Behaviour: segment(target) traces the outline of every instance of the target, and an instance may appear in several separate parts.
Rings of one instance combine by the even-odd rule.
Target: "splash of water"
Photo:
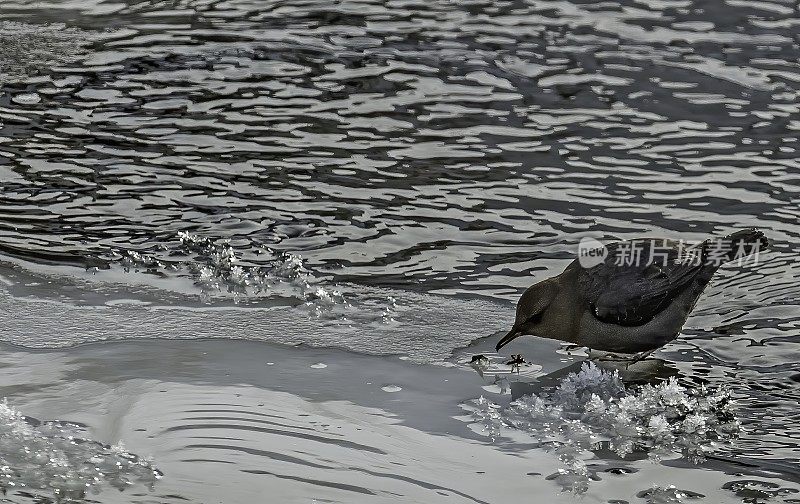
[[[78,425],[62,422],[49,422],[39,423],[27,418],[4,400],[0,405],[0,489],[4,492],[17,492],[32,493],[46,502],[52,497],[58,502],[81,499],[89,493],[96,493],[109,486],[122,491],[137,484],[151,488],[162,475],[153,465],[152,461],[127,452],[122,444],[107,446],[85,438],[86,432]]]

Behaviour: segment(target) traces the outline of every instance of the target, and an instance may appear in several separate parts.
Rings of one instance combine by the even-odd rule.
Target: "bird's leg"
[[[644,359],[650,355],[658,349],[651,349],[653,350],[645,351],[641,352],[635,356],[635,358],[626,365],[626,370],[629,365],[634,364]]]
[[[525,363],[525,361],[521,354],[512,354],[510,362],[505,363],[511,367],[511,374],[516,370],[518,375],[520,372],[520,366]]]

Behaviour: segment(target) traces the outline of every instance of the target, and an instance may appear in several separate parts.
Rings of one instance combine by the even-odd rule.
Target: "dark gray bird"
[[[757,253],[769,245],[762,231],[747,229],[735,232],[724,238],[707,240],[692,247],[683,242],[663,239],[639,239],[606,244],[604,254],[597,255],[593,265],[577,258],[559,275],[533,285],[524,292],[518,303],[515,322],[511,331],[498,342],[497,351],[520,335],[531,335],[560,340],[601,351],[630,354],[655,350],[676,338],[698,298],[721,264]]]

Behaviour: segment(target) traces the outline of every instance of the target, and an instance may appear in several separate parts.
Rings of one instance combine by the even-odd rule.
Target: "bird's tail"
[[[717,258],[723,262],[744,259],[752,255],[767,250],[769,246],[769,241],[766,237],[763,232],[753,228],[736,231],[723,238],[709,240],[705,249],[707,255],[716,254]]]

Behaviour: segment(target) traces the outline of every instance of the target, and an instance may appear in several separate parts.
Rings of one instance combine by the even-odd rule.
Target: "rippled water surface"
[[[726,266],[700,300],[680,339],[657,353],[685,384],[728,385],[743,432],[721,456],[761,481],[746,483],[730,466],[640,466],[628,474],[589,487],[586,499],[667,502],[693,500],[692,490],[714,502],[742,498],[791,503],[798,478],[800,290],[798,275],[800,196],[800,14],[797,1],[522,1],[2,0],[0,11],[0,298],[4,342],[45,349],[101,340],[231,338],[327,347],[441,363],[453,350],[508,327],[515,299],[525,286],[562,271],[584,236],[607,240],[651,235],[696,240],[750,226],[762,228],[774,244],[756,263]],[[110,445],[124,438],[131,452],[166,459],[164,489],[202,501],[196,484],[168,474],[211,461],[251,476],[217,484],[208,501],[251,499],[255,481],[281,482],[284,499],[320,497],[343,502],[368,501],[380,485],[358,480],[326,493],[300,492],[331,455],[307,450],[304,475],[284,472],[232,456],[186,455],[185,438],[161,445],[130,434],[160,421],[158,414],[132,406],[110,420],[103,410],[130,386],[145,404],[164,404],[142,384],[182,383],[169,394],[171,435],[186,434],[185,407],[219,417],[218,406],[201,406],[197,395],[242,393],[237,387],[253,387],[255,400],[225,403],[242,411],[287,400],[296,407],[268,414],[282,419],[333,401],[352,401],[352,416],[391,414],[408,423],[420,412],[359,399],[366,391],[312,393],[313,385],[285,388],[252,376],[230,384],[222,367],[206,377],[171,368],[195,343],[183,342],[146,374],[93,372],[113,366],[114,355],[134,356],[130,345],[100,350],[50,350],[59,373],[52,382],[10,387],[3,393],[27,415],[84,422],[96,441]],[[483,502],[525,491],[526,480],[503,479],[507,495],[491,485],[458,489],[444,483],[470,478],[439,473],[436,482],[388,490],[395,498]],[[429,390],[419,400],[444,417],[465,414],[457,405],[496,388],[459,363],[460,372],[446,378],[437,367],[422,366],[430,380],[466,381],[439,402]],[[452,465],[471,450],[463,421],[438,431],[430,411],[414,427],[412,447],[446,443]],[[536,363],[572,362],[549,343],[531,339],[509,347]],[[8,348],[13,376],[33,376],[42,370],[37,352]],[[508,463],[501,451],[520,452],[531,439],[482,452],[487,462],[470,462],[470,474]],[[388,437],[372,440],[394,463],[413,465],[417,455],[407,447],[393,451]],[[379,360],[329,354],[328,360],[380,370]],[[527,477],[538,491],[559,491],[545,473]],[[377,390],[400,397],[411,386],[386,379]],[[537,448],[523,455],[533,465],[560,463]],[[316,356],[298,352],[285,356],[305,371]],[[109,396],[78,409],[69,406],[101,389]],[[264,449],[256,435],[243,441],[251,451]],[[424,469],[397,473],[417,483]],[[330,379],[347,389],[347,369]],[[158,356],[160,348],[141,341],[142,352]],[[97,367],[71,364],[71,359],[90,359]],[[472,348],[488,354],[491,338]],[[338,472],[324,481],[345,485]]]

